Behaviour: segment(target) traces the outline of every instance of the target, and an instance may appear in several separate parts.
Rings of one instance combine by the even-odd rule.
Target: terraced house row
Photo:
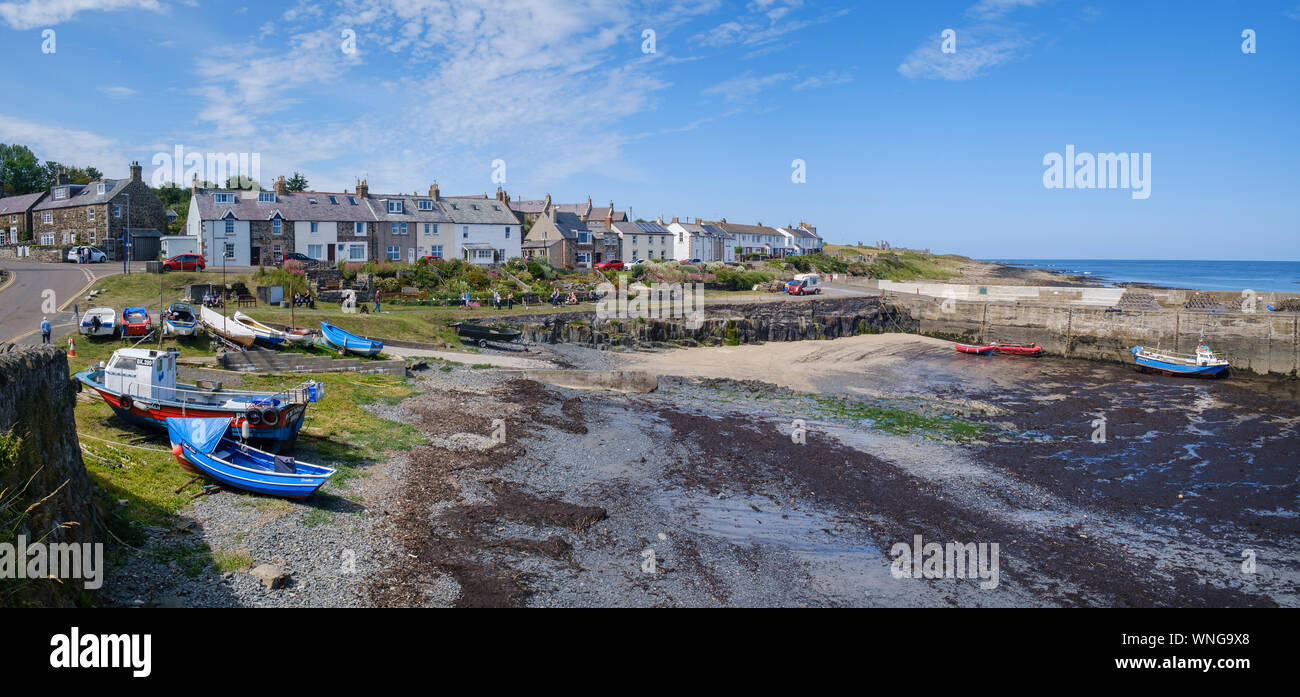
[[[200,188],[196,177],[191,186],[192,193],[186,234],[200,238],[200,249],[210,265],[270,265],[294,251],[325,263],[385,260],[412,262],[421,257],[440,259],[457,258],[488,267],[521,255],[522,223],[503,201],[481,196],[442,196],[436,183],[429,188],[427,195],[370,193],[366,180],[359,180],[353,192],[290,192],[283,177],[278,178],[272,191]]]

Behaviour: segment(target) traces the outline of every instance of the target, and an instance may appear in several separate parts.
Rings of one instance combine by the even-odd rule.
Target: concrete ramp
[[[517,371],[524,378],[552,385],[574,389],[585,389],[615,391],[626,393],[646,393],[655,391],[658,386],[658,376],[644,371],[598,370],[566,370],[558,369],[550,370],[537,369]]]

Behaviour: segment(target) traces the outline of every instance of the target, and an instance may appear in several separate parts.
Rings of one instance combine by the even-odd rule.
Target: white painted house
[[[705,262],[735,262],[734,238],[720,227],[705,223],[698,218],[694,223],[682,222],[676,217],[666,227],[673,235],[672,239],[673,245],[672,257],[679,260],[699,258]]]
[[[478,265],[487,266],[501,263],[509,259],[521,256],[522,225],[514,213],[504,201],[483,197],[440,197],[435,186],[431,192],[450,222],[450,244],[443,244],[443,258],[459,258]],[[440,226],[436,236],[444,235]]]

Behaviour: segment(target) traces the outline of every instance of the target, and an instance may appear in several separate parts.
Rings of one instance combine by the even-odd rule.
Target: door
[[[331,265],[335,263],[336,259],[336,253],[335,249],[336,245],[330,243],[327,247],[327,258]]]
[[[260,252],[260,247],[256,246],[252,246],[250,250],[250,265],[255,266],[259,266],[261,261]]]
[[[412,248],[408,248],[408,263],[415,263],[415,252],[416,252],[415,248],[411,247]]]

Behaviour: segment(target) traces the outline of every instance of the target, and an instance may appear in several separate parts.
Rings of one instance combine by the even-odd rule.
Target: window
[[[439,234],[438,224],[433,224],[425,223],[425,230],[426,234],[430,234],[436,235]],[[430,229],[433,231],[430,233]]]
[[[400,224],[400,235],[408,235],[407,223],[404,222]]]
[[[364,222],[354,222],[354,236],[365,236],[366,232]]]
[[[96,244],[96,233],[93,229],[89,233],[89,237],[88,242],[91,246]]]
[[[281,261],[283,256],[282,249],[281,245],[277,244],[273,246],[273,257],[274,261]]]
[[[272,203],[276,201],[274,192],[267,192],[263,191],[258,193],[258,203]]]
[[[577,232],[577,238],[578,244],[588,244],[590,241],[590,233],[583,231]]]
[[[106,183],[101,182],[97,186],[97,194],[102,195],[106,193],[107,187]]]
[[[233,193],[214,193],[214,203],[235,203],[235,197]]]
[[[348,198],[350,205],[357,205],[356,197],[350,196]]]
[[[274,218],[272,221],[272,231],[274,235],[281,235],[283,232],[282,220],[279,218]]]
[[[429,250],[429,256],[430,256],[436,259],[443,259],[443,247],[440,245],[432,245]]]
[[[418,200],[417,204],[418,210],[433,210],[433,202],[430,200]]]
[[[112,218],[121,218],[121,206],[115,203],[112,207]]]
[[[57,187],[54,192],[54,199],[59,200],[66,199],[68,196],[68,187]]]
[[[469,227],[467,226],[463,226],[462,229],[462,234],[463,238],[467,239],[469,235]]]
[[[364,260],[365,256],[365,246],[358,244],[349,245],[349,258],[352,260]]]
[[[403,213],[404,211],[403,202],[399,200],[395,201],[390,200],[387,204],[387,208],[389,213]]]
[[[393,260],[400,260],[400,247],[396,245],[391,245],[387,247],[387,255],[388,259]]]
[[[224,259],[235,259],[235,245],[232,243],[226,242],[228,243],[224,243]]]
[[[307,245],[307,256],[313,259],[322,259],[322,250],[323,246],[319,244]]]
[[[338,201],[336,196],[330,195],[328,198],[329,202],[333,205],[337,205]]]
[[[43,213],[43,223],[49,224],[52,223],[52,212],[47,211]]]
[[[224,222],[224,231],[225,235],[230,236],[235,235],[235,220],[232,218],[226,218]]]
[[[310,222],[310,232],[313,234],[318,234],[318,222]]]
[[[590,257],[590,253],[578,253],[576,256],[576,261],[580,264],[584,264],[589,263]]]
[[[87,221],[95,221],[95,209],[93,206],[87,208]]]
[[[505,238],[508,239],[510,238],[511,229],[510,226],[506,226],[505,229]]]
[[[398,235],[398,224],[395,222],[390,223],[390,235]]]
[[[42,233],[41,238],[41,244],[48,246],[55,244],[55,234],[51,232],[49,233]]]

